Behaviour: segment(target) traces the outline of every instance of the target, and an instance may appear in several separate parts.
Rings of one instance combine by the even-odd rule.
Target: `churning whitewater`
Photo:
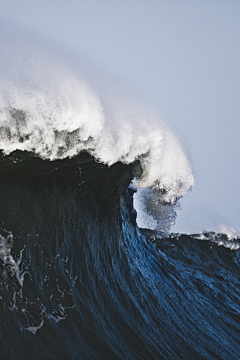
[[[0,79],[0,271],[1,359],[122,359],[237,359],[240,355],[239,331],[240,327],[239,238],[235,235],[210,232],[190,235],[170,233],[175,220],[178,201],[194,184],[194,177],[182,145],[156,112],[125,90],[121,90],[113,81],[87,66],[58,59],[56,55],[30,41],[16,40],[1,34]],[[138,226],[137,215],[144,219],[145,229]]]
[[[193,186],[194,180],[188,160],[178,140],[162,121],[158,114],[126,92],[100,78],[96,73],[86,72],[72,68],[68,65],[62,64],[51,54],[42,54],[42,50],[33,46],[25,49],[26,45],[19,41],[6,48],[1,60],[1,67],[2,71],[0,79],[1,86],[0,99],[1,116],[0,131],[0,147],[6,155],[16,150],[33,152],[41,158],[53,160],[76,156],[82,151],[87,151],[99,161],[110,166],[118,161],[129,164],[140,158],[143,174],[137,184],[141,187],[152,187],[156,190],[160,189],[165,191],[164,200],[172,202],[184,195],[189,188]]]

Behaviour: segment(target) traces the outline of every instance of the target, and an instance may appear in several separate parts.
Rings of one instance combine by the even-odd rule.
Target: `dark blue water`
[[[42,160],[32,154],[18,151],[8,156],[1,155],[0,180],[0,272],[0,314],[1,318],[0,333],[0,360],[17,359],[21,360],[36,359],[189,359],[240,359],[240,266],[239,239],[229,241],[226,235],[211,233],[190,236],[175,234],[160,237],[152,231],[139,229],[136,224],[136,215],[133,205],[133,189],[128,187],[132,179],[141,172],[138,162],[128,165],[117,163],[110,167],[97,162],[85,152],[72,159],[53,161]]]

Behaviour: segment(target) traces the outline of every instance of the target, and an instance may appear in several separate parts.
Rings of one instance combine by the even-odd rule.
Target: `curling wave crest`
[[[6,155],[16,150],[24,150],[33,152],[39,157],[52,160],[72,157],[85,150],[101,162],[111,165],[119,161],[127,164],[139,159],[143,171],[141,177],[135,183],[137,187],[144,188],[151,187],[155,192],[161,190],[161,200],[173,204],[195,183],[189,162],[179,141],[169,129],[156,112],[117,87],[94,79],[91,86],[90,76],[57,61],[54,57],[33,46],[28,47],[20,42],[13,47],[19,56],[14,57],[13,49],[9,46],[1,59],[1,65],[2,71],[0,79],[1,88],[0,93],[0,147]]]

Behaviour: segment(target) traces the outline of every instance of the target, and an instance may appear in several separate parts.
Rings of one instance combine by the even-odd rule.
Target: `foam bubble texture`
[[[17,150],[33,151],[40,157],[52,160],[74,156],[85,149],[102,162],[111,165],[117,162],[130,163],[137,159],[141,162],[143,174],[135,186],[146,188],[151,186],[155,190],[164,190],[163,200],[173,203],[187,191],[195,183],[189,162],[181,145],[174,135],[163,122],[158,114],[140,102],[130,97],[112,86],[104,84],[96,89],[89,79],[84,80],[82,74],[62,64],[41,49],[28,46],[19,42],[13,49],[19,54],[15,59],[12,49],[8,45],[0,60],[2,71],[0,77],[0,147],[6,155]]]

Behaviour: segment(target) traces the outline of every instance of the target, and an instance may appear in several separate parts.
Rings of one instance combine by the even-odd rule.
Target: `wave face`
[[[1,359],[130,359],[236,359],[240,357],[239,258],[239,237],[213,233],[189,235],[170,234],[170,230],[175,218],[178,201],[195,183],[189,162],[179,141],[154,111],[127,93],[88,69],[84,72],[63,64],[34,44],[8,38],[1,31],[0,116],[0,272],[0,310],[1,322],[0,331]],[[140,229],[136,222],[137,214],[132,202],[136,203],[148,229]]]
[[[86,151],[71,159],[50,161],[41,159],[30,153],[18,151],[8,156],[1,155],[0,179],[1,217],[0,239],[1,277],[0,287],[1,340],[1,359],[123,359],[237,359],[240,354],[239,332],[240,326],[239,289],[240,239],[228,240],[227,235],[211,233],[190,236],[176,234],[160,237],[154,231],[138,228],[136,224],[136,213],[133,207],[133,189],[128,186],[133,178],[141,172],[139,160],[129,165],[117,162],[110,167],[94,160]]]

